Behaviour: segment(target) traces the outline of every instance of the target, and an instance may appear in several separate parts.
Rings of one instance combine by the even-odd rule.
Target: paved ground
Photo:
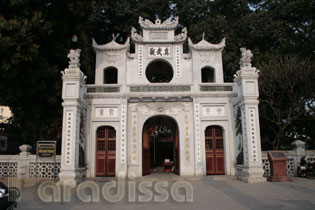
[[[231,179],[226,179],[216,180],[212,178],[204,180],[195,180],[187,181],[193,186],[193,201],[180,203],[173,200],[171,196],[164,202],[154,202],[153,199],[149,202],[139,202],[138,199],[143,194],[138,191],[136,194],[137,202],[128,202],[128,184],[125,184],[126,193],[123,199],[115,203],[111,203],[107,201],[101,196],[99,202],[87,203],[80,201],[74,192],[70,202],[55,202],[45,203],[40,200],[37,193],[38,186],[29,188],[23,188],[21,200],[18,204],[17,210],[30,209],[34,210],[38,209],[53,210],[83,210],[106,209],[120,209],[124,210],[129,209],[151,209],[149,210],[160,209],[164,210],[171,209],[186,209],[193,210],[206,209],[217,210],[222,209],[227,210],[231,209],[236,210],[250,209],[251,210],[277,210],[284,209],[315,210],[315,179],[296,178],[290,183],[270,183],[270,182],[255,184],[249,184]],[[168,185],[167,190],[170,194],[170,188],[176,181],[167,181]],[[159,195],[152,186],[151,191],[154,196]],[[106,182],[98,181],[97,184],[101,188]],[[152,183],[154,187],[156,183],[153,179]]]

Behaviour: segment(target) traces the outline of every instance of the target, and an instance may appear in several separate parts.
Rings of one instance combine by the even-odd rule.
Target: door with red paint
[[[109,126],[105,126],[98,128],[96,134],[96,176],[115,176],[115,167],[116,145],[116,132],[114,128]]]
[[[221,127],[217,126],[210,126],[206,128],[205,133],[205,141],[206,161],[206,171],[208,175],[224,175],[225,173],[224,160],[224,149],[223,134],[223,130]]]
[[[142,159],[143,171],[143,175],[147,175],[151,173],[150,164],[150,140],[149,125],[147,124],[145,124],[143,130],[143,147],[142,151],[143,155]]]

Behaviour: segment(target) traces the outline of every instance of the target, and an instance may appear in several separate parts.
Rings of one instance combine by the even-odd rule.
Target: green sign
[[[38,142],[37,145],[37,156],[39,157],[46,158],[44,157],[50,158],[55,157],[56,146],[56,142],[45,142],[41,141],[43,142]]]

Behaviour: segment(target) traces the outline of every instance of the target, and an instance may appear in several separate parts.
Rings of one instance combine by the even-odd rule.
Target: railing
[[[233,91],[233,83],[226,83],[222,84],[201,84],[200,87],[200,91]]]
[[[287,174],[289,176],[296,176],[297,174],[297,167],[298,167],[301,155],[297,155],[297,152],[294,150],[290,150],[288,151],[284,151],[288,159],[286,162]],[[270,163],[268,159],[267,153],[268,152],[264,151],[262,153],[262,161],[264,172],[264,176],[266,177],[270,176]],[[302,154],[305,154],[307,162],[313,163],[314,161],[315,163],[315,150],[304,150],[306,151]]]
[[[120,92],[120,86],[116,85],[87,85],[87,93],[116,93]]]
[[[187,85],[171,85],[173,86],[168,85],[164,86],[160,85],[147,85],[141,86],[137,85],[139,86],[130,86],[129,89],[130,92],[190,92],[191,90],[191,86]]]
[[[56,156],[56,163],[51,159],[38,159],[36,163],[36,155],[23,155],[23,151],[22,153],[15,155],[0,155],[0,178],[17,178],[21,177],[28,178],[49,179],[58,178],[59,176],[61,161],[61,156],[59,155]]]
[[[233,83],[213,84],[200,84],[199,86],[199,90],[194,90],[193,85],[189,84],[166,84],[162,83],[162,84],[131,85],[127,85],[127,88],[125,89],[127,93],[148,92],[195,92],[193,93],[202,92],[229,92],[233,91]],[[121,93],[122,91],[122,86],[120,85],[109,85],[105,84],[107,85],[87,85],[87,93]]]

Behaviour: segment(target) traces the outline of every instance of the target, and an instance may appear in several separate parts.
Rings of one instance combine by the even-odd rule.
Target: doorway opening
[[[143,129],[143,140],[142,163],[143,175],[147,175],[153,172],[157,172],[172,173],[179,174],[179,142],[178,127],[176,122],[173,118],[165,116],[155,116],[148,119],[145,123]]]
[[[96,134],[96,176],[101,176],[99,177],[108,176],[115,176],[115,172],[116,148],[116,132],[114,128],[110,126],[102,126],[97,129]]]
[[[206,169],[207,175],[224,175],[225,173],[224,158],[224,146],[223,129],[219,126],[208,126],[205,131],[205,140],[206,162]]]

